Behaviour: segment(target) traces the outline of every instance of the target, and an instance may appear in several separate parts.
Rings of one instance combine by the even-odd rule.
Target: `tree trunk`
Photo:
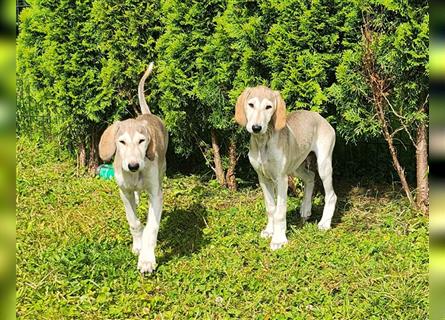
[[[215,168],[215,172],[217,180],[221,186],[225,186],[225,181],[224,170],[223,170],[221,158],[219,146],[217,137],[215,129],[211,129],[211,138],[213,153],[214,162]]]
[[[88,171],[93,174],[94,174],[96,169],[98,165],[98,161],[97,142],[96,131],[94,128],[91,131],[90,144],[89,152],[88,167]]]
[[[237,190],[237,184],[235,174],[235,170],[237,162],[236,143],[235,138],[231,136],[230,140],[228,153],[229,151],[229,167],[228,167],[226,175],[226,179],[227,185],[230,190]]]
[[[401,165],[398,159],[397,152],[397,151],[394,145],[392,136],[389,133],[388,126],[386,122],[382,125],[383,127],[385,140],[387,141],[390,152],[392,158],[393,166],[396,170],[399,176],[402,186],[403,189],[411,205],[415,205],[415,203],[412,197],[408,183],[406,179],[406,177],[404,169]]]
[[[80,171],[84,169],[86,165],[86,148],[84,143],[82,141],[78,146],[77,165],[77,175],[81,174],[80,173]]]
[[[415,206],[416,204],[413,199],[406,178],[405,172],[398,159],[397,151],[394,145],[390,125],[387,120],[384,108],[385,104],[385,97],[388,93],[389,87],[387,79],[382,78],[375,66],[375,59],[373,49],[372,50],[373,35],[369,27],[369,22],[367,17],[365,19],[362,31],[364,39],[365,50],[363,58],[363,65],[366,78],[371,88],[374,109],[382,128],[384,138],[387,142],[392,159],[393,166],[398,174],[404,191],[411,205]]]
[[[425,123],[421,123],[417,129],[416,146],[416,167],[417,187],[417,191],[416,202],[417,206],[422,212],[427,213],[429,206],[429,195],[428,174],[427,176],[428,168],[428,159],[427,136],[427,128]]]

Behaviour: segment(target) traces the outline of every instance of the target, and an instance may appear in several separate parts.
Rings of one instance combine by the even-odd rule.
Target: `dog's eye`
[[[266,109],[271,109],[273,107],[270,105],[266,105]]]
[[[248,104],[250,108],[254,108],[254,105],[251,103]]]
[[[140,139],[139,141],[139,145],[140,144],[145,142],[145,139]]]
[[[126,145],[126,142],[123,140],[119,140],[119,143],[123,144],[121,145]]]

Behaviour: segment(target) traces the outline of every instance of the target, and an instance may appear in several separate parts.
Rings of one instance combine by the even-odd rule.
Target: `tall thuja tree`
[[[94,0],[90,18],[84,27],[84,33],[91,35],[92,42],[96,44],[96,63],[100,65],[99,81],[100,85],[100,92],[91,103],[100,105],[99,115],[103,118],[112,120],[117,117],[140,114],[137,96],[137,88],[140,77],[150,62],[156,60],[155,44],[162,32],[160,22],[158,1],[142,1],[128,0],[122,1]],[[156,91],[153,87],[154,76],[147,81],[146,88],[148,88],[147,96],[154,98]],[[151,106],[156,113],[156,105]]]
[[[197,63],[199,74],[199,80],[195,89],[199,98],[203,102],[206,123],[210,127],[213,150],[220,140],[222,144],[227,146],[227,155],[224,168],[221,168],[220,182],[224,184],[224,170],[227,169],[225,176],[225,182],[229,188],[236,189],[235,170],[237,162],[237,147],[241,142],[239,131],[233,120],[235,102],[238,96],[245,87],[264,83],[264,75],[268,73],[263,63],[262,53],[265,49],[265,41],[266,23],[257,2],[249,1],[229,0],[223,14],[215,18],[216,27],[214,32],[207,42],[202,51],[198,55]]]
[[[66,32],[55,29],[50,31],[49,38],[53,38],[52,46],[61,46],[66,49],[58,53],[57,63],[63,65],[62,72],[53,74],[55,82],[53,95],[52,99],[58,114],[66,120],[60,129],[59,136],[63,136],[69,139],[69,143],[73,143],[78,151],[78,162],[81,166],[88,165],[91,169],[95,166],[97,157],[95,150],[96,137],[95,124],[99,119],[96,114],[100,106],[92,102],[99,93],[99,78],[100,66],[96,61],[96,54],[95,49],[97,44],[92,41],[91,34],[85,32],[84,27],[90,18],[92,3],[91,0],[81,2],[63,1],[58,3],[55,8],[56,20],[62,25],[57,28],[65,28],[69,32],[65,35],[59,38],[59,32]],[[50,46],[48,52],[52,52]]]
[[[94,0],[91,11],[90,17],[83,27],[83,33],[93,46],[92,52],[95,56],[95,63],[98,67],[98,80],[95,86],[98,93],[87,103],[87,109],[92,111],[90,117],[94,130],[90,133],[94,140],[91,147],[97,147],[97,139],[108,124],[117,119],[134,116],[140,113],[140,109],[137,97],[137,87],[140,78],[150,62],[156,59],[155,45],[162,31],[159,19],[159,1],[146,1],[142,2],[133,0],[116,1],[102,0]],[[151,77],[147,82],[146,86],[149,102],[156,96],[156,86],[155,77]],[[153,112],[157,113],[156,104],[150,106]]]
[[[428,68],[429,18],[427,1],[402,1],[398,2],[376,1],[368,1],[362,4],[362,37],[355,47],[344,52],[341,63],[337,69],[337,82],[331,89],[331,95],[335,101],[341,117],[339,129],[343,136],[350,140],[354,140],[376,136],[382,136],[387,143],[394,167],[398,174],[404,191],[409,201],[425,212],[428,207],[427,153],[428,97],[429,81]],[[416,151],[417,198],[414,204],[403,166],[399,160],[396,139],[406,143],[412,143]]]
[[[22,121],[30,122],[42,119],[49,125],[48,119],[53,115],[55,120],[59,120],[57,124],[52,126],[62,126],[64,121],[56,114],[60,109],[51,106],[54,105],[57,80],[60,74],[64,74],[64,54],[67,50],[66,46],[58,39],[68,39],[70,30],[67,26],[57,28],[54,24],[61,21],[56,12],[57,2],[34,0],[29,2],[29,7],[22,10],[20,18],[20,31],[17,41],[17,61],[18,121],[19,128]]]
[[[263,55],[265,62],[271,71],[271,88],[280,90],[289,111],[300,109],[312,110],[323,113],[331,123],[335,123],[335,107],[328,98],[329,87],[335,82],[335,69],[340,60],[342,51],[352,46],[359,40],[357,13],[357,5],[352,2],[329,0],[308,1],[300,0],[279,1],[275,0],[260,0],[263,16],[268,18],[269,28],[266,36],[267,48]],[[291,177],[289,177],[289,187],[295,191],[295,186]]]
[[[17,80],[17,108],[16,112],[17,116],[17,129],[19,134],[31,134],[34,126],[38,121],[39,118],[46,119],[48,110],[42,106],[42,101],[52,87],[44,84],[46,78],[41,67],[42,52],[44,51],[44,42],[47,31],[47,23],[51,19],[53,12],[46,8],[40,5],[40,1],[35,0],[27,2],[31,5],[21,12],[20,21],[20,32],[17,38],[16,60]],[[39,100],[39,103],[33,103],[33,99]],[[30,90],[33,93],[31,97]],[[36,135],[37,131],[32,133]]]
[[[88,122],[78,118],[79,114],[89,112],[85,108],[87,101],[96,94],[95,87],[98,71],[94,63],[93,55],[89,54],[91,48],[89,43],[84,41],[82,26],[89,17],[92,1],[73,2],[69,1],[36,1],[30,3],[30,7],[22,12],[20,35],[18,39],[18,62],[19,86],[22,86],[22,92],[27,92],[31,102],[27,107],[27,112],[45,118],[47,126],[51,125],[54,135],[59,138],[61,144],[73,143],[81,147],[81,155],[85,151],[84,144],[85,132],[89,131]]]
[[[341,1],[329,0],[312,1],[294,0],[283,1],[267,0],[262,3],[264,13],[274,18],[266,38],[268,46],[265,56],[266,61],[272,72],[271,87],[280,90],[287,104],[288,109],[307,109],[325,113],[328,108],[327,90],[335,80],[335,69],[340,58],[340,53],[357,41],[357,10],[353,4]]]
[[[20,77],[19,87],[25,88],[21,91],[28,93],[33,103],[27,104],[25,113],[33,112],[52,120],[51,124],[62,145],[72,145],[79,155],[79,163],[94,167],[97,161],[96,147],[101,130],[106,126],[106,122],[116,118],[120,115],[131,113],[137,91],[137,82],[146,65],[154,56],[154,44],[160,32],[156,22],[157,2],[140,3],[135,1],[113,2],[87,0],[74,2],[70,1],[36,1],[30,3],[30,8],[23,11],[21,16],[22,26],[18,42],[18,61],[17,66]]]
[[[160,103],[166,124],[171,134],[172,142],[176,153],[187,158],[192,153],[201,151],[206,159],[213,155],[213,161],[207,160],[209,164],[213,162],[215,172],[220,183],[224,184],[224,178],[219,150],[219,144],[216,140],[208,121],[208,108],[218,104],[218,99],[222,98],[218,90],[212,91],[218,88],[208,83],[204,77],[203,69],[202,53],[215,29],[214,19],[221,14],[224,9],[225,1],[219,0],[201,2],[191,1],[164,1],[161,11],[163,17],[162,22],[166,29],[157,44],[159,59],[158,75],[160,95]],[[213,152],[207,152],[205,145],[208,140],[213,140]],[[211,92],[212,96],[208,97],[204,92]]]

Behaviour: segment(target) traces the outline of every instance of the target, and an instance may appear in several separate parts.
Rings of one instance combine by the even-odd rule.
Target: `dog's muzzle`
[[[129,163],[128,165],[128,169],[132,172],[136,172],[139,168],[141,166],[137,163]]]
[[[255,125],[257,124],[253,125],[252,126],[252,131],[255,133],[259,133],[261,131],[262,127],[261,125]]]

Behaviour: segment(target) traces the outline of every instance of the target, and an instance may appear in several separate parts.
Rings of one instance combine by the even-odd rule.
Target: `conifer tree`
[[[161,31],[158,19],[157,2],[117,1],[87,0],[78,2],[66,1],[49,1],[33,0],[21,15],[21,27],[17,49],[17,69],[19,77],[18,83],[23,97],[30,103],[19,103],[19,114],[31,114],[38,118],[51,120],[50,126],[62,145],[71,146],[77,150],[79,164],[93,168],[97,162],[96,150],[99,136],[109,121],[135,113],[138,80],[148,63],[155,58],[154,45]]]
[[[406,180],[404,168],[398,157],[396,139],[404,144],[412,143],[416,151],[417,177],[417,206],[425,212],[428,207],[427,153],[428,99],[429,78],[428,71],[429,18],[428,13],[428,3],[424,1],[394,3],[390,2],[369,1],[362,8],[361,40],[350,49],[344,51],[341,62],[336,71],[337,83],[331,87],[331,96],[334,100],[339,114],[338,131],[351,142],[378,136],[382,136],[387,142],[394,167],[400,178],[405,193],[409,200],[413,202],[410,189]]]
[[[212,141],[216,141],[218,136],[227,149],[227,170],[225,179],[228,187],[232,189],[236,189],[235,170],[237,162],[237,146],[245,146],[248,139],[233,121],[233,112],[236,99],[245,87],[266,84],[267,69],[264,64],[263,53],[265,49],[265,35],[267,27],[259,5],[253,1],[229,0],[223,14],[215,18],[216,25],[215,30],[207,42],[198,58],[198,65],[200,77],[200,82],[196,90],[204,104],[207,122],[211,129]]]
[[[353,3],[328,0],[314,1],[293,0],[281,1],[270,0],[263,6],[266,14],[273,17],[273,22],[266,37],[267,47],[265,58],[271,69],[271,87],[280,90],[289,110],[304,109],[326,113],[328,106],[332,106],[327,97],[327,90],[335,80],[334,70],[340,58],[340,53],[358,40],[357,32],[354,28],[357,24],[356,13],[357,8]],[[335,113],[331,109],[330,114]]]

